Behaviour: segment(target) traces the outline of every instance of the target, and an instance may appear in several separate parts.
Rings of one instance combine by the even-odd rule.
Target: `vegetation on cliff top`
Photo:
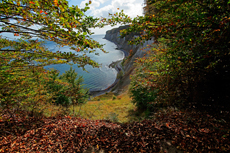
[[[146,3],[154,9],[154,15],[150,11],[143,17],[137,17],[132,20],[122,11],[113,15],[108,19],[102,20],[107,24],[130,23],[130,26],[122,31],[122,36],[135,32],[142,32],[140,36],[135,38],[132,42],[138,44],[154,37],[156,47],[152,48],[148,56],[138,59],[136,63],[137,67],[132,77],[131,90],[131,97],[135,105],[153,119],[140,122],[125,123],[121,124],[108,121],[89,120],[68,116],[46,117],[41,114],[46,102],[54,102],[58,96],[63,95],[73,100],[76,105],[83,94],[78,92],[80,79],[75,83],[76,74],[71,70],[61,78],[56,79],[57,74],[51,71],[46,71],[41,67],[48,64],[61,63],[72,61],[83,67],[85,64],[98,65],[84,54],[77,56],[71,53],[51,52],[44,48],[40,40],[30,39],[34,36],[47,40],[55,41],[58,45],[69,45],[78,52],[93,48],[102,48],[102,46],[88,37],[91,33],[89,27],[104,27],[100,20],[83,14],[89,9],[90,0],[85,8],[80,9],[76,6],[69,8],[66,0],[40,1],[9,0],[0,2],[0,10],[2,33],[12,33],[15,37],[22,36],[18,41],[7,39],[1,36],[0,53],[1,70],[0,91],[0,104],[1,110],[0,125],[0,152],[33,152],[37,151],[52,152],[82,152],[93,146],[97,150],[101,149],[107,152],[158,152],[168,150],[162,145],[174,146],[178,149],[189,152],[230,152],[229,112],[224,110],[229,110],[229,94],[230,79],[229,65],[230,61],[229,42],[230,29],[229,25],[230,19],[229,2],[225,1],[206,0],[202,1],[194,0],[171,1],[159,0],[150,0]],[[201,107],[212,106],[212,114],[205,111],[201,112],[189,107]],[[188,106],[189,110],[178,110],[168,106]],[[31,29],[32,24],[43,26],[38,29]],[[61,86],[70,92],[59,90]],[[214,111],[219,107],[221,108],[221,113]],[[163,106],[168,107],[167,109],[155,109]],[[115,96],[111,99],[119,98]],[[225,119],[223,114],[227,114]],[[77,33],[74,28],[78,29]]]
[[[33,0],[8,0],[0,2],[0,24],[1,28],[0,45],[0,78],[0,104],[1,110],[8,110],[9,114],[13,110],[29,110],[37,113],[42,111],[40,106],[44,105],[51,102],[56,102],[60,104],[76,104],[84,101],[86,93],[82,88],[80,84],[83,80],[79,79],[75,81],[73,80],[79,77],[72,70],[68,71],[61,79],[58,78],[58,74],[54,71],[49,71],[44,69],[43,66],[54,64],[67,63],[72,62],[83,68],[87,64],[91,65],[94,67],[99,67],[99,64],[94,61],[84,53],[94,53],[95,49],[98,48],[105,52],[103,46],[89,37],[92,34],[89,29],[96,27],[103,27],[104,25],[99,18],[95,18],[91,16],[86,16],[85,12],[89,9],[88,5],[92,2],[87,3],[85,8],[80,9],[76,6],[69,7],[67,0],[56,0],[52,1],[46,0],[41,0],[37,1]],[[71,52],[61,52],[59,51],[53,52],[49,50],[43,45],[43,41],[52,41],[61,46],[69,45],[76,54]]]
[[[200,1],[195,1],[185,0],[181,1],[147,0],[146,15],[143,17],[138,17],[131,21],[130,19],[125,17],[124,14],[120,13],[120,18],[114,17],[114,20],[130,22],[130,27],[122,31],[121,35],[124,36],[133,32],[141,31],[142,35],[133,39],[132,43],[136,44],[141,43],[154,37],[156,47],[150,46],[152,49],[148,56],[138,59],[136,63],[137,68],[132,77],[131,91],[134,102],[141,109],[148,109],[152,111],[159,106],[183,106],[187,105],[197,107],[211,106],[212,109],[217,109],[218,106],[221,109],[229,110],[230,106],[229,88],[230,84],[229,76],[230,76],[229,66],[230,60],[230,51],[229,46],[230,40],[228,36],[230,34],[229,25],[230,20],[229,1],[223,1],[208,0]],[[154,7],[153,11],[147,10]]]

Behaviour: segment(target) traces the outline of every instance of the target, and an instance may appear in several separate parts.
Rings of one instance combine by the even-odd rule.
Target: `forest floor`
[[[52,114],[48,114],[35,117],[23,111],[17,114],[2,113],[0,117],[0,152],[86,152],[84,153],[93,152],[122,152],[139,152],[143,153],[158,152],[230,152],[230,133],[229,112],[222,112],[218,114],[198,110],[194,108],[180,110],[173,108],[160,109],[151,115],[151,119],[143,119],[144,115],[137,112],[127,93],[123,95],[117,96],[110,93],[98,97],[84,105],[76,107],[75,112],[80,113],[81,117],[65,116],[57,116],[59,112],[53,112],[52,116],[46,117]]]

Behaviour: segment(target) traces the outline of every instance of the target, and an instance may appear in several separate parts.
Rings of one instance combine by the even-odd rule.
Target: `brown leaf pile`
[[[136,122],[121,124],[103,120],[98,120],[94,121],[80,118],[72,118],[71,116],[50,118],[44,117],[40,118],[15,116],[3,115],[0,121],[0,152],[82,152],[93,146],[94,148],[108,152],[159,152],[162,148],[162,142],[166,140],[170,142],[170,145],[175,146],[177,149],[188,152],[230,152],[230,143],[229,139],[230,127],[228,123],[221,120],[218,120],[207,114],[192,112],[169,111],[165,113],[159,113],[156,115],[156,119],[149,120],[145,120],[141,122]]]

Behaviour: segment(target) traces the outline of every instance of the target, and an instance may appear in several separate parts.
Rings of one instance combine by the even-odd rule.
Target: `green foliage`
[[[70,105],[73,105],[85,103],[88,99],[89,98],[88,91],[88,90],[83,88],[82,85],[83,80],[82,76],[78,77],[78,75],[72,67],[67,71],[60,76],[59,77],[59,72],[56,71],[58,70],[51,69],[49,77],[51,78],[49,82],[46,84],[47,92],[54,95],[51,101],[59,105],[59,104],[63,106],[67,109]]]
[[[140,63],[137,62],[136,64],[136,68],[132,76],[131,77],[131,84],[130,88],[131,96],[133,99],[133,103],[141,110],[150,110],[152,111],[156,108],[152,107],[156,104],[155,102],[158,94],[158,90],[160,90],[154,86],[155,78],[156,78],[151,71],[145,71],[147,67],[148,68],[153,70],[156,69],[157,62],[155,62],[152,64],[145,61],[151,61],[150,59],[146,60],[141,59],[139,59],[139,61]]]
[[[121,12],[117,15],[113,16],[111,20],[116,21],[118,17],[119,22],[127,23],[131,23],[128,29],[123,30],[121,35],[124,36],[136,31],[143,31],[142,35],[133,39],[131,43],[138,44],[150,39],[154,37],[155,44],[166,46],[166,48],[162,47],[157,48],[154,52],[150,53],[149,58],[144,57],[138,60],[136,72],[132,80],[132,89],[135,103],[142,103],[142,98],[135,95],[144,93],[143,97],[149,97],[145,95],[149,92],[151,102],[157,103],[164,102],[165,104],[176,105],[188,104],[192,102],[196,102],[200,106],[204,104],[213,105],[223,105],[230,108],[229,97],[228,95],[230,83],[229,77],[230,75],[229,68],[230,58],[229,41],[230,29],[229,25],[230,20],[229,5],[227,1],[217,1],[213,0],[197,1],[199,0],[191,1],[185,0],[179,1],[149,0],[147,4],[156,9],[155,14],[146,13],[146,16],[134,18],[132,21]],[[146,79],[151,85],[151,87],[146,88]],[[159,91],[156,96],[154,90]],[[140,86],[139,89],[135,89],[135,86]],[[135,81],[139,78],[140,82]],[[151,66],[145,66],[149,64]]]
[[[168,69],[169,65],[166,62],[164,55],[160,50],[165,50],[166,46],[162,42],[161,44],[150,46],[148,46],[152,48],[149,52],[148,56],[145,56],[136,60],[135,67],[134,71],[131,77],[131,84],[130,88],[131,96],[133,99],[133,103],[142,111],[146,111],[147,114],[150,114],[150,112],[155,110],[159,107],[162,107],[167,106],[168,102],[164,102],[165,94],[167,94],[167,89],[168,84],[167,79],[169,74],[165,73],[163,69]],[[166,77],[166,80],[161,79]],[[156,83],[160,82],[160,84]],[[164,41],[164,39],[161,40]]]
[[[84,81],[82,76],[78,76],[77,72],[74,71],[76,70],[71,67],[70,70],[67,71],[60,76],[60,79],[68,83],[69,85],[70,86],[66,89],[65,90],[65,94],[69,97],[71,102],[74,104],[80,104],[85,103],[88,99],[89,98],[88,91],[89,91],[88,89],[84,89],[82,84],[83,82]]]
[[[112,100],[114,100],[118,98],[114,95],[113,94]]]
[[[69,7],[67,0],[56,0],[52,1],[46,0],[9,0],[5,1],[0,1],[0,27],[1,25],[0,33],[4,35],[0,35],[0,107],[5,110],[16,109],[24,109],[34,111],[43,111],[37,109],[45,103],[55,101],[66,105],[70,103],[75,104],[84,102],[86,98],[86,91],[82,89],[80,83],[82,80],[80,77],[76,83],[74,72],[68,72],[65,77],[65,81],[60,80],[57,73],[47,71],[42,67],[47,65],[72,62],[83,68],[87,64],[91,65],[94,67],[99,67],[99,64],[94,61],[84,53],[94,53],[94,49],[98,48],[105,52],[100,44],[89,37],[92,33],[89,28],[102,27],[105,25],[99,20],[101,19],[85,15],[85,12],[89,9],[88,5],[92,2],[87,3],[86,7],[81,9],[76,6]],[[70,46],[73,52],[61,52],[59,51],[53,52],[49,50],[43,45],[43,41],[53,41],[59,46]],[[4,34],[11,34],[14,38],[10,37]],[[79,52],[83,52],[80,54],[76,54]]]

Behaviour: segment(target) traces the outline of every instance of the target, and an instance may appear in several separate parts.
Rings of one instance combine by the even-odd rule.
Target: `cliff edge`
[[[126,56],[124,60],[117,66],[121,66],[123,70],[118,73],[119,80],[115,87],[114,86],[113,92],[118,93],[118,94],[123,92],[123,91],[128,89],[128,85],[130,84],[130,76],[135,68],[134,65],[136,59],[144,56],[144,55],[148,49],[144,49],[144,50],[142,49],[148,46],[146,45],[150,45],[155,41],[151,40],[147,41],[142,45],[130,45],[128,42],[138,35],[138,33],[134,33],[126,36],[127,37],[121,38],[120,35],[120,31],[124,29],[128,28],[127,24],[126,26],[121,26],[117,28],[115,28],[111,30],[106,31],[105,39],[106,39],[113,42],[117,45],[117,49],[124,51]]]

